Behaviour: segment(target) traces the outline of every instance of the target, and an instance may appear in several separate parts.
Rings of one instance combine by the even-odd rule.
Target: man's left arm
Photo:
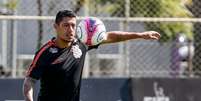
[[[140,39],[138,38],[149,40],[158,40],[160,38],[160,34],[158,32],[154,31],[137,32],[132,32],[116,31],[113,31],[105,33],[107,34],[107,38],[100,44],[114,43],[128,40],[135,39]]]

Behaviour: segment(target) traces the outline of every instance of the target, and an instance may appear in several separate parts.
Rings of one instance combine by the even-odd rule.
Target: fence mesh
[[[200,0],[2,0],[0,3],[0,15],[37,16],[55,16],[58,10],[65,9],[73,9],[80,17],[87,16],[96,16],[101,18],[105,24],[107,31],[117,30],[141,32],[148,30],[154,30],[161,33],[162,37],[159,41],[141,40],[143,39],[132,40],[124,42],[100,46],[99,49],[90,51],[87,56],[84,72],[85,77],[164,77],[187,77],[191,76],[198,77],[201,75],[200,70],[201,59],[200,46],[201,42],[200,40],[201,36],[200,23],[201,12],[200,8],[201,4]],[[37,20],[38,19],[26,20],[8,19],[4,18],[1,18],[0,27],[1,32],[0,35],[1,40],[0,45],[0,63],[2,66],[0,70],[7,77],[23,77],[25,72],[29,65],[38,46],[38,39],[41,38],[41,42],[42,44],[54,36],[53,19]],[[189,18],[190,22],[188,19],[180,21],[180,18]],[[42,38],[38,33],[42,32]],[[149,17],[149,22],[145,19]],[[170,18],[170,19],[168,21],[164,18]],[[178,20],[173,19],[172,18],[178,18]],[[17,51],[15,54],[15,46]],[[157,18],[161,20],[156,21]],[[140,18],[146,18],[143,20]]]

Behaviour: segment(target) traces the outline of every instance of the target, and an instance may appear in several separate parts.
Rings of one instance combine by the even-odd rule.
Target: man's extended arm
[[[23,92],[25,99],[25,101],[33,101],[33,92],[34,86],[36,82],[36,80],[29,77],[25,77],[24,83],[23,86]]]
[[[140,33],[136,32],[131,32],[115,31],[110,31],[112,32],[107,32],[107,36],[106,40],[105,40],[101,43],[105,44],[103,43],[112,43],[124,41],[128,40],[142,38],[142,39],[146,39],[150,40],[148,39],[158,40],[160,38],[160,34],[158,32],[154,31],[138,32]]]

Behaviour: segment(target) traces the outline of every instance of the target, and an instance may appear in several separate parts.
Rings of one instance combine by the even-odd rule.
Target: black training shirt
[[[73,43],[69,48],[62,48],[64,49],[58,48],[55,44],[54,39],[52,39],[43,46],[35,55],[34,60],[33,60],[27,73],[27,77],[28,76],[35,79],[40,79],[40,92],[38,96],[38,101],[79,101],[79,96],[81,79],[82,71],[84,63],[86,53],[89,49],[96,48],[99,46],[93,47],[89,47],[82,43],[78,40]]]

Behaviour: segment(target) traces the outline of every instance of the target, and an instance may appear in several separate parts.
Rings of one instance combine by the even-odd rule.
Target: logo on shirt
[[[74,57],[76,58],[80,58],[82,54],[82,52],[79,47],[78,45],[73,45],[71,49],[72,52]]]
[[[78,45],[72,45],[72,46],[69,50],[68,52],[68,50],[61,54],[58,58],[54,60],[51,64],[57,64],[63,62],[67,59],[68,59],[70,55],[71,55],[76,58],[76,59],[81,57],[82,56],[82,52]]]
[[[49,52],[53,53],[57,53],[58,51],[58,49],[56,48],[52,48],[52,46],[49,50]]]

